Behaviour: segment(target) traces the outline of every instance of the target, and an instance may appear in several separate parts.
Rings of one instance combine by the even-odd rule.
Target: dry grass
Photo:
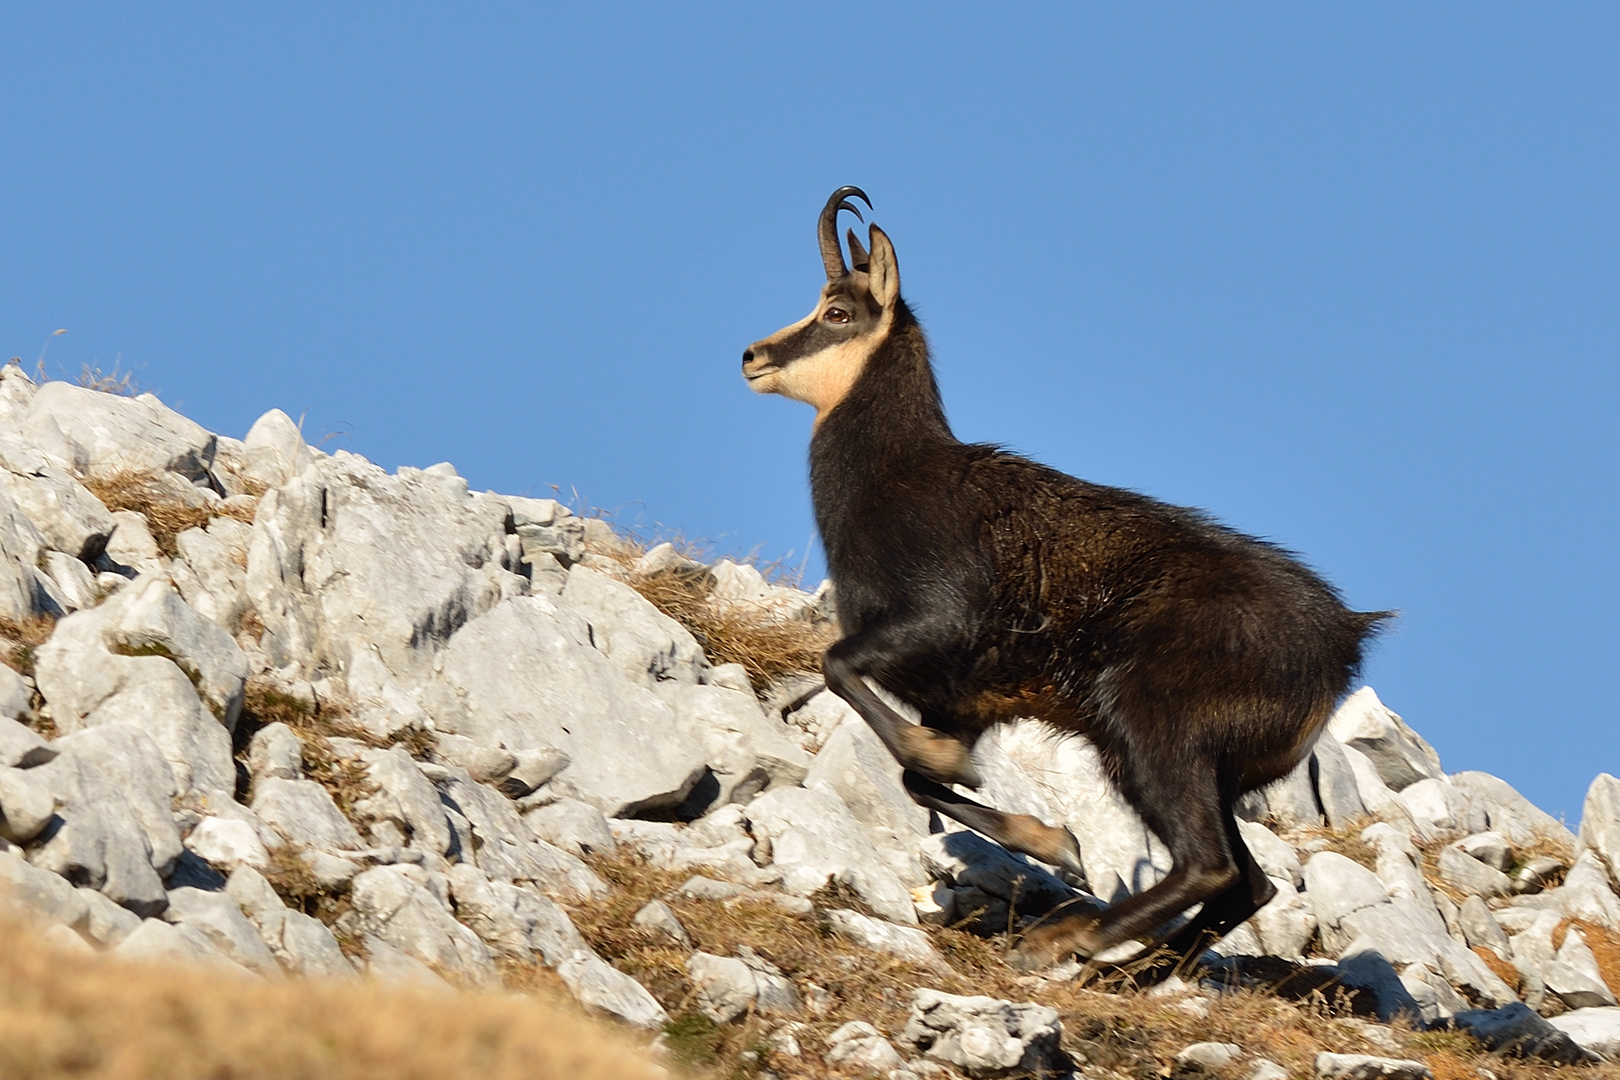
[[[35,649],[49,639],[54,629],[56,620],[46,616],[31,616],[20,619],[0,616],[0,662],[22,675],[31,677],[33,673]]]
[[[173,1080],[286,1080],[300,1077],[327,1080],[601,1080],[661,1076],[661,1071],[630,1050],[630,1038],[584,1016],[552,994],[450,994],[377,984],[250,980],[198,968],[146,965],[52,949],[33,939],[33,928],[0,915],[0,1076],[22,1080],[131,1080],[158,1076]]]
[[[1155,1078],[1165,1076],[1174,1054],[1191,1042],[1209,1040],[1237,1042],[1250,1055],[1231,1068],[1231,1080],[1246,1075],[1256,1055],[1271,1058],[1296,1076],[1312,1076],[1314,1056],[1321,1051],[1392,1056],[1392,1051],[1368,1038],[1356,1015],[1366,1015],[1367,1001],[1333,984],[1319,969],[1258,962],[1243,974],[1265,989],[1236,990],[1207,1000],[1207,1015],[1166,998],[1104,980],[1062,983],[1024,977],[1002,963],[1005,937],[983,938],[954,928],[924,927],[952,970],[942,973],[868,951],[830,934],[815,918],[799,918],[769,903],[685,899],[674,891],[691,873],[657,870],[632,854],[592,858],[592,867],[615,887],[609,899],[570,911],[583,936],[606,958],[647,986],[673,1018],[665,1036],[674,1060],[724,1076],[748,1077],[765,1068],[784,1078],[842,1075],[821,1063],[827,1035],[849,1020],[864,1020],[891,1034],[905,1026],[913,987],[1049,1004],[1063,1016],[1065,1049],[1092,1075]],[[688,951],[629,924],[636,910],[655,897],[668,902],[700,950],[730,957],[744,944],[781,969],[802,991],[812,982],[829,993],[825,1011],[789,1017],[748,1015],[735,1024],[716,1025],[699,1012],[683,967]],[[1438,1079],[1480,1076],[1484,1066],[1500,1080],[1605,1076],[1600,1068],[1574,1070],[1488,1056],[1468,1037],[1454,1033],[1417,1033],[1397,1024],[1393,1031],[1404,1047],[1393,1055],[1427,1059]],[[801,1059],[772,1053],[768,1036],[787,1020],[801,1021]],[[817,897],[818,906],[853,906],[846,895]],[[1595,952],[1615,942],[1582,927]]]
[[[837,638],[836,627],[797,620],[787,620],[771,610],[736,603],[718,604],[712,598],[713,580],[706,574],[666,570],[652,573],[638,573],[634,567],[645,551],[640,544],[630,540],[622,546],[592,546],[591,552],[614,560],[623,568],[627,582],[661,611],[688,628],[714,664],[739,663],[746,669],[756,690],[761,690],[783,675],[803,672],[820,673],[822,654]],[[699,554],[689,546],[681,545],[689,559]],[[768,579],[775,568],[767,567]]]
[[[1371,817],[1363,817],[1336,828],[1324,824],[1283,832],[1283,837],[1295,848],[1311,847],[1318,850],[1330,850],[1342,855],[1370,870],[1376,870],[1377,849],[1361,837],[1361,832],[1376,821]]]
[[[343,814],[353,817],[354,804],[374,793],[377,788],[369,779],[363,762],[338,754],[330,740],[345,737],[379,749],[401,744],[416,758],[428,757],[436,743],[431,732],[408,728],[382,739],[354,720],[347,710],[334,703],[310,703],[283,693],[262,676],[252,676],[246,684],[235,736],[237,757],[244,759],[251,737],[268,724],[279,722],[287,725],[299,739],[304,775],[325,787]]]
[[[134,382],[133,372],[128,370],[120,371],[120,361],[116,361],[111,371],[104,371],[99,367],[87,363],[82,365],[81,370],[75,381],[79,386],[99,392],[120,396],[135,397],[144,391]]]

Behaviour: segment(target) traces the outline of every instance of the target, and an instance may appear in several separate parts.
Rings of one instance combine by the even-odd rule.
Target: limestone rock
[[[191,927],[203,935],[224,955],[250,969],[266,974],[280,974],[280,967],[255,928],[244,916],[235,901],[227,893],[202,891],[194,888],[178,888],[169,893],[169,902],[164,914],[165,921]]]
[[[1439,873],[1444,881],[1456,888],[1465,892],[1488,897],[1509,895],[1513,890],[1511,880],[1499,870],[1470,855],[1460,841],[1442,848],[1438,860]]]
[[[692,948],[691,938],[671,908],[663,901],[654,899],[638,910],[632,920],[632,925],[649,932],[661,934],[669,938],[685,948]]]
[[[471,495],[461,478],[402,467],[394,477],[355,455],[343,452],[317,461],[261,499],[253,528],[246,578],[246,593],[266,627],[261,643],[277,667],[293,661],[312,671],[325,664],[345,671],[359,642],[376,649],[383,665],[396,677],[413,683],[429,676],[435,654],[460,627],[517,590],[523,580],[504,567],[506,504],[494,496]]]
[[[783,887],[790,892],[806,896],[822,888],[830,879],[849,882],[874,910],[890,921],[913,926],[917,921],[908,890],[867,838],[866,834],[837,797],[824,791],[785,787],[762,794],[744,810],[756,836],[763,835],[771,847],[773,866],[783,871]]]
[[[9,667],[0,664],[0,765],[30,767],[48,758],[39,757],[43,740],[16,719],[28,713],[31,700],[31,685]]]
[[[587,950],[575,954],[557,965],[558,973],[573,995],[581,1004],[610,1014],[638,1027],[656,1030],[668,1023],[668,1016],[652,995],[637,982],[613,967],[594,953]]]
[[[1423,1062],[1409,1059],[1395,1059],[1361,1055],[1322,1052],[1317,1055],[1314,1065],[1317,1080],[1433,1080],[1433,1073]]]
[[[55,812],[55,797],[43,781],[28,770],[0,767],[0,839],[24,846],[39,835],[53,819]]]
[[[246,458],[240,471],[245,477],[271,487],[279,487],[295,477],[314,460],[297,424],[281,409],[272,409],[258,418],[248,431],[242,443]]]
[[[838,796],[900,879],[912,887],[928,880],[917,854],[918,844],[929,835],[929,812],[909,798],[901,783],[901,767],[864,720],[850,709],[844,721],[827,739],[803,779],[805,788],[826,790]]]
[[[463,849],[463,857],[474,857],[479,868],[493,880],[508,882],[532,882],[569,900],[597,899],[607,895],[607,886],[580,859],[535,836],[509,800],[489,786],[475,783],[463,769],[443,769],[438,781],[441,798],[448,810],[463,817],[470,827],[472,843]]]
[[[1418,781],[1442,775],[1438,753],[1397,715],[1385,707],[1370,687],[1363,687],[1347,698],[1329,721],[1328,730],[1338,741],[1357,750],[1369,759],[1386,785],[1397,792]]]
[[[1612,1060],[1620,1059],[1620,1008],[1614,1007],[1579,1008],[1551,1018],[1548,1022],[1555,1028],[1565,1033],[1576,1043],[1587,1051],[1604,1055]]]
[[[1506,840],[1515,845],[1528,845],[1545,838],[1565,847],[1572,847],[1576,838],[1564,824],[1538,808],[1505,781],[1484,772],[1468,771],[1451,775],[1446,779],[1450,787],[1460,798],[1463,807],[1457,815],[1459,828],[1475,833],[1491,830],[1503,835]]]
[[[707,764],[719,783],[714,803],[744,802],[771,786],[791,786],[804,781],[812,758],[789,737],[787,724],[766,715],[750,690],[731,689],[711,684],[700,685],[672,682],[660,686],[660,696],[673,707],[677,727],[704,748]]]
[[[898,1041],[935,1060],[946,1063],[975,1078],[1064,1072],[1070,1061],[1060,1048],[1061,1026],[1056,1009],[1031,1003],[1017,1004],[987,997],[953,995],[930,989],[913,990],[911,1013]]]
[[[581,856],[594,852],[606,853],[615,850],[616,844],[606,818],[595,806],[578,800],[564,798],[550,804],[529,811],[523,815],[523,820],[538,838],[574,855]]]
[[[1614,883],[1620,886],[1620,779],[1608,773],[1600,773],[1590,785],[1583,806],[1580,830],[1580,842],[1583,848],[1595,853],[1609,871]]]
[[[297,849],[318,852],[355,851],[365,846],[359,835],[335,804],[325,788],[313,781],[300,779],[292,780],[269,777],[256,784],[252,809],[263,821],[277,830]]]
[[[412,880],[402,867],[386,866],[368,870],[355,877],[350,891],[358,928],[439,970],[479,986],[495,982],[495,969],[488,949],[474,932],[457,922],[431,892]]]
[[[513,599],[459,630],[442,656],[441,684],[452,696],[429,705],[437,727],[470,737],[483,745],[517,748],[556,747],[571,758],[566,779],[585,800],[593,802],[610,818],[679,806],[705,771],[705,754],[695,741],[674,729],[673,710],[652,691],[631,681],[603,654],[590,645],[589,628],[580,616],[541,596]]]
[[[571,571],[561,597],[563,605],[580,615],[588,626],[589,641],[629,677],[648,687],[661,680],[695,683],[710,664],[690,632],[627,585],[588,567],[581,567]]]
[[[109,724],[126,723],[142,729],[154,740],[173,770],[181,792],[235,789],[235,772],[227,723],[233,723],[246,673],[245,658],[223,630],[190,611],[165,578],[151,576],[132,583],[100,607],[71,614],[59,622],[51,638],[36,651],[35,677],[59,730],[65,734]]]
[[[753,957],[747,959],[723,957],[699,951],[687,960],[685,969],[696,990],[699,1008],[718,1023],[728,1023],[751,1011],[770,1012],[791,1012],[800,1007],[797,992],[781,973]]]
[[[899,1054],[874,1026],[862,1021],[850,1021],[828,1035],[826,1041],[828,1048],[823,1058],[827,1064],[844,1069],[858,1070],[866,1074],[884,1076],[894,1075],[902,1064]]]
[[[1173,1057],[1173,1073],[1178,1075],[1211,1072],[1221,1069],[1243,1056],[1242,1047],[1232,1043],[1206,1041],[1194,1043],[1182,1049]]]
[[[84,896],[65,879],[57,874],[31,865],[15,851],[0,850],[0,885],[4,885],[7,899],[51,920],[75,928],[84,926],[89,917],[89,908]]]
[[[103,504],[69,473],[40,454],[19,455],[0,442],[0,487],[37,529],[49,547],[78,560],[93,561],[101,555],[117,524]]]
[[[1602,1058],[1577,1044],[1569,1035],[1538,1015],[1523,1002],[1514,1002],[1493,1010],[1470,1010],[1456,1015],[1456,1023],[1491,1050],[1527,1057],[1535,1057],[1561,1064],[1580,1064],[1601,1062]]]
[[[411,846],[443,855],[450,853],[452,836],[444,805],[436,788],[422,773],[417,764],[401,746],[395,746],[387,750],[369,750],[361,755],[366,764],[368,778],[378,787],[374,793],[358,801],[355,808],[358,815],[373,822],[392,821],[405,833]]]
[[[250,866],[242,865],[232,871],[227,883],[226,892],[258,931],[266,946],[288,970],[300,974],[330,978],[355,976],[354,966],[343,954],[335,937],[325,925],[304,913],[286,908],[263,875]]]
[[[255,733],[248,745],[248,766],[255,779],[260,780],[272,778],[290,780],[302,779],[302,749],[300,740],[286,724],[278,721],[265,726]]]
[[[916,928],[899,926],[845,909],[832,909],[826,912],[827,925],[836,933],[872,951],[890,954],[925,967],[944,967],[943,959],[924,932]]]
[[[186,848],[208,863],[227,873],[239,866],[246,865],[262,870],[269,864],[268,851],[251,825],[244,821],[210,816],[206,817],[193,828],[184,841]]]

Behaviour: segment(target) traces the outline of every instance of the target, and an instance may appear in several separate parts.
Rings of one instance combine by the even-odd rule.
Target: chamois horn
[[[868,196],[857,187],[845,185],[836,190],[828,200],[820,216],[818,224],[818,238],[822,256],[829,281],[835,281],[849,273],[835,228],[839,210],[848,210],[864,222],[864,218],[857,207],[847,199],[850,195],[861,199],[870,209],[872,205]]]

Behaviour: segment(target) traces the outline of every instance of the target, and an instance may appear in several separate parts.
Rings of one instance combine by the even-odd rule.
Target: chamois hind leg
[[[1256,861],[1243,839],[1235,818],[1229,809],[1225,812],[1228,842],[1240,867],[1241,878],[1226,891],[1206,901],[1196,916],[1158,944],[1164,961],[1154,965],[1157,973],[1165,976],[1190,969],[1210,946],[1250,918],[1276,895],[1276,887]]]
[[[1023,853],[1067,871],[1079,879],[1085,878],[1079,845],[1069,829],[1049,826],[1030,815],[1006,813],[983,805],[909,769],[902,773],[902,781],[908,793],[915,802],[947,816],[989,837],[1009,849]]]
[[[1157,929],[1196,903],[1211,901],[1242,881],[1242,873],[1222,819],[1227,815],[1219,795],[1213,762],[1185,761],[1121,763],[1121,791],[1169,850],[1174,864],[1161,882],[1098,913],[1079,912],[1042,923],[1025,933],[1008,955],[1008,962],[1025,971],[1055,964],[1073,952],[1088,958],[1131,939],[1154,943]]]
[[[884,667],[904,667],[916,640],[927,640],[926,630],[888,625],[869,629],[836,642],[825,654],[823,668],[826,685],[862,716],[901,765],[941,784],[955,783],[975,788],[982,782],[967,745],[950,734],[909,722],[880,698],[865,681],[864,676],[875,674]]]

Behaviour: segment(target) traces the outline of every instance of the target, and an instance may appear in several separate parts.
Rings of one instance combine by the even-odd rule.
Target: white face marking
[[[869,331],[811,354],[799,357],[778,368],[769,359],[770,347],[813,324],[835,299],[846,307],[850,301],[846,296],[825,297],[808,316],[757,343],[752,349],[759,355],[743,370],[756,393],[772,393],[809,404],[816,409],[816,426],[845,398],[859,377],[876,346],[886,335],[892,320],[892,312],[886,310],[877,324]]]

